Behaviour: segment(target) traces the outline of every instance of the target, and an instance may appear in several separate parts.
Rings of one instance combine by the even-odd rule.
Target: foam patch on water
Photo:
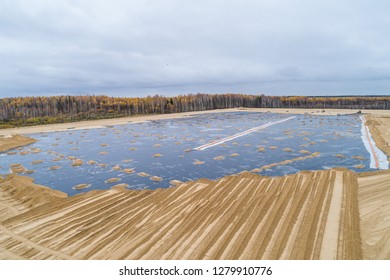
[[[389,169],[389,163],[387,159],[387,157],[376,145],[367,125],[366,125],[364,116],[360,116],[362,123],[361,131],[362,135],[362,140],[365,147],[369,153],[370,155],[370,168],[375,169]]]

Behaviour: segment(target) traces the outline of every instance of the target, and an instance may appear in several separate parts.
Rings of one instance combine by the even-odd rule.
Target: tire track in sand
[[[0,229],[0,258],[57,259],[270,259],[315,259],[319,258],[342,259],[352,259],[361,257],[356,174],[346,170],[326,170],[322,171],[306,171],[282,177],[266,177],[246,172],[212,181],[202,180],[184,183],[175,187],[153,191],[140,191],[121,189],[93,192],[53,201],[32,209],[28,208],[2,222]],[[10,196],[9,204],[26,205],[19,198]]]

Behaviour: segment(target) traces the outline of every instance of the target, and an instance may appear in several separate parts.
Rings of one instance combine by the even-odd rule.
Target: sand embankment
[[[37,142],[36,141],[36,140],[32,138],[21,135],[8,135],[0,137],[0,152],[4,152],[9,150],[15,148],[23,146]]]
[[[2,198],[6,197],[10,200],[14,200],[17,204],[22,205],[27,209],[31,209],[49,203],[56,203],[58,199],[62,199],[67,197],[67,194],[50,188],[33,183],[34,179],[29,177],[24,176],[20,176],[16,174],[9,174],[4,178],[0,178],[0,194]],[[3,218],[3,215],[0,216]]]
[[[387,154],[388,158],[390,158],[390,112],[386,114],[378,114],[380,113],[369,115],[366,117],[367,119],[366,123],[369,127],[372,136],[375,142],[379,149],[380,149],[385,153]]]
[[[361,220],[361,232],[363,255],[364,259],[390,259],[390,171],[381,171],[377,172],[369,172],[360,174],[358,179],[359,187],[358,195]]]
[[[80,129],[101,128],[107,126],[141,122],[157,120],[170,119],[186,118],[201,114],[234,112],[244,111],[251,112],[260,112],[267,113],[265,112],[287,114],[303,114],[324,115],[353,114],[358,111],[354,109],[323,109],[298,109],[276,108],[235,108],[231,109],[219,109],[215,110],[168,114],[146,115],[140,115],[128,117],[108,119],[95,120],[67,123],[44,125],[5,129],[0,129],[0,135],[7,135],[26,134],[59,131],[64,131],[74,129]],[[362,110],[362,113],[368,114],[385,115],[389,115],[389,111],[383,110]]]
[[[249,173],[230,176],[214,181],[202,179],[167,189],[136,191],[119,188],[102,191],[94,191],[71,197],[59,197],[40,206],[32,209],[30,204],[26,205],[27,197],[8,196],[7,200],[21,206],[0,223],[0,258],[59,259],[75,258],[80,259],[358,259],[362,258],[357,200],[357,182],[355,173],[345,170],[309,171],[283,177],[264,177]],[[5,193],[3,186],[18,177],[14,175],[2,180],[0,192]]]

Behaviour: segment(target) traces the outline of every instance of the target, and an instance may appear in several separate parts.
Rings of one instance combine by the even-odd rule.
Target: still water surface
[[[36,171],[28,176],[34,177],[36,183],[60,190],[72,195],[93,189],[107,189],[119,183],[128,184],[131,189],[152,189],[169,187],[171,180],[187,181],[202,178],[216,179],[224,176],[307,155],[302,154],[302,150],[321,153],[318,157],[276,166],[261,171],[260,174],[270,176],[290,174],[303,170],[315,170],[336,167],[346,167],[358,172],[369,170],[369,155],[361,140],[361,120],[356,116],[320,116],[298,115],[294,119],[260,130],[225,143],[202,151],[195,151],[193,148],[264,124],[268,122],[284,119],[286,115],[263,113],[238,112],[197,115],[191,118],[164,120],[113,126],[97,129],[74,130],[30,135],[39,141],[23,148],[0,154],[0,173],[10,173],[9,164],[21,163],[26,169]],[[91,184],[90,188],[83,190],[72,189],[76,184]],[[150,176],[162,177],[160,182],[151,181]],[[76,159],[81,159],[82,165],[72,166]],[[120,178],[117,182],[105,183],[111,178]],[[126,169],[133,169],[135,173],[129,174],[122,171]],[[138,176],[140,172],[148,173],[146,177]],[[58,170],[50,170],[53,166],[57,166]],[[41,160],[39,164],[32,163]]]

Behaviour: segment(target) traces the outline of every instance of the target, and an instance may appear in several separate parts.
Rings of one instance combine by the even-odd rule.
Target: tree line
[[[199,93],[169,97],[158,95],[139,98],[127,97],[111,97],[103,95],[72,95],[6,98],[0,99],[0,128],[41,124],[67,122],[83,120],[149,114],[162,114],[220,109],[242,107],[251,108],[300,108],[323,109],[328,108],[351,109],[390,109],[390,96],[347,96],[333,97],[283,96],[274,96],[239,94],[203,94]]]

